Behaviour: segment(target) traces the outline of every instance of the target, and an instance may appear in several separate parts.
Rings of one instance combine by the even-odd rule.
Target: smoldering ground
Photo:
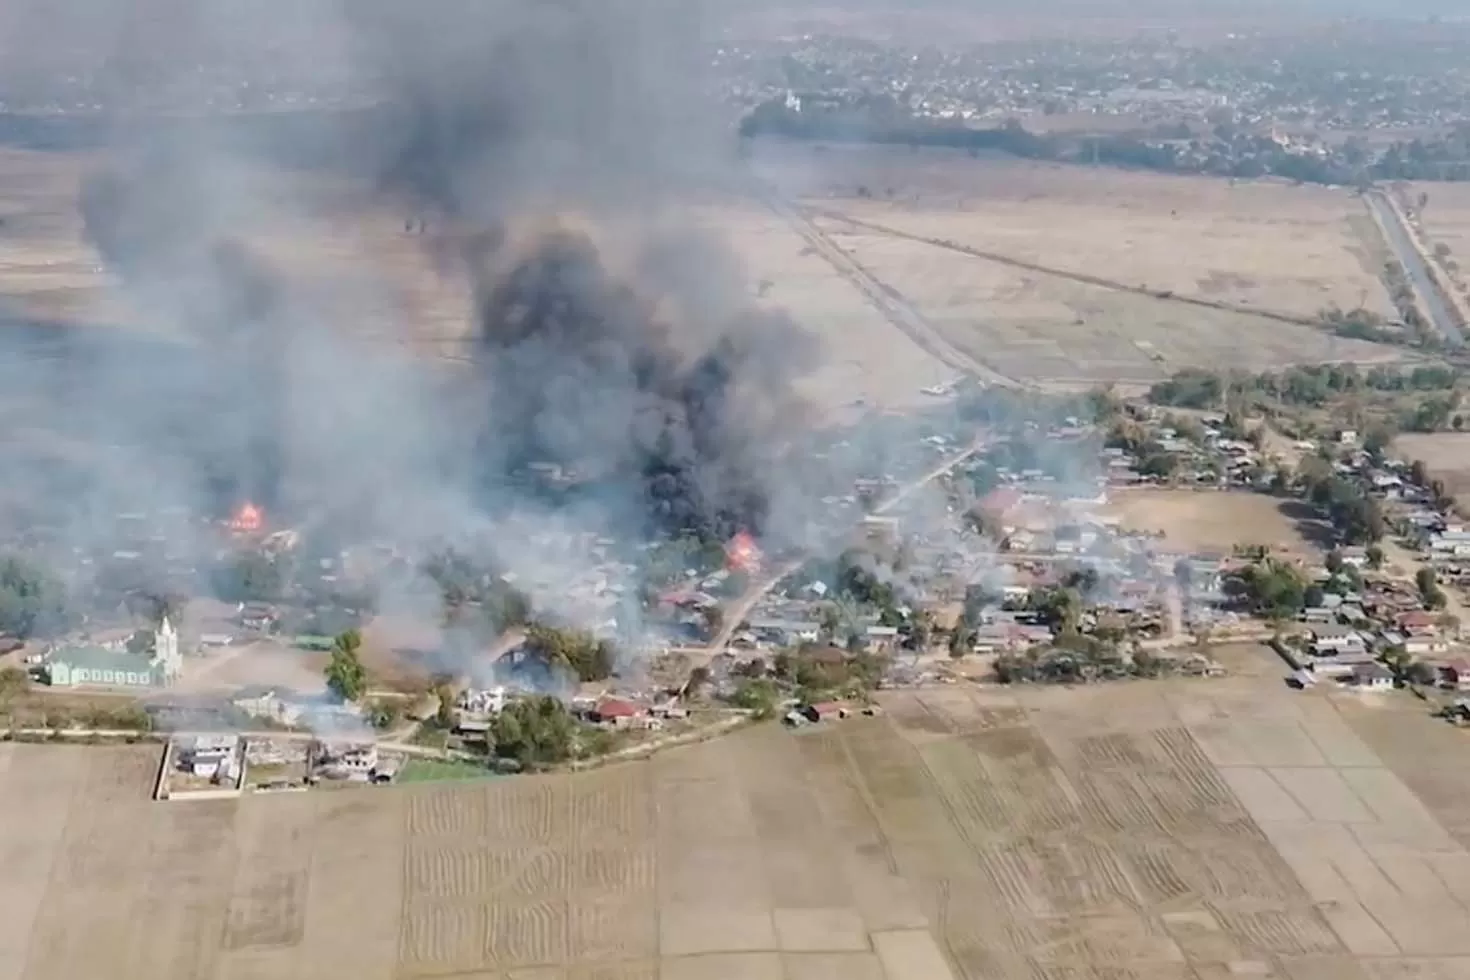
[[[809,517],[807,475],[790,457],[804,426],[791,381],[806,365],[811,347],[789,319],[751,307],[739,269],[719,244],[677,219],[690,194],[727,191],[735,173],[719,116],[699,98],[697,25],[687,4],[440,5],[428,10],[358,9],[323,28],[319,46],[346,60],[379,105],[301,152],[278,132],[151,125],[146,115],[133,115],[78,198],[87,236],[139,313],[172,337],[168,356],[111,350],[54,393],[53,422],[131,452],[83,474],[88,519],[67,528],[74,542],[96,547],[107,537],[107,514],[167,502],[198,514],[219,515],[246,498],[264,504],[275,520],[351,529],[359,541],[392,540],[408,553],[456,541],[491,541],[501,566],[545,572],[534,534],[494,535],[495,521],[512,512],[523,526],[584,530],[632,541],[686,529],[721,538],[744,526],[776,540],[798,536]],[[398,209],[415,244],[464,265],[473,297],[459,336],[463,358],[447,369],[414,346],[415,324],[402,323],[402,344],[368,341],[311,299],[311,272],[271,253],[272,218],[315,203],[254,175],[284,159],[356,181],[376,208]],[[188,70],[188,39],[173,37],[151,69],[119,82],[118,102],[141,77],[169,91]],[[521,479],[528,462],[554,461],[576,476],[576,493],[550,503]]]

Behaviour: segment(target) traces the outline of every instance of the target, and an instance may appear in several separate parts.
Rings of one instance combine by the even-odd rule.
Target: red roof
[[[1436,625],[1438,616],[1430,612],[1422,610],[1410,610],[1399,615],[1398,623],[1401,628],[1424,628]]]
[[[642,709],[633,703],[617,699],[608,698],[598,702],[595,710],[599,717],[607,719],[628,718],[635,717],[642,713]]]
[[[816,704],[810,706],[810,710],[815,713],[820,717],[838,714],[849,709],[850,706],[845,702],[840,702],[835,701]]]

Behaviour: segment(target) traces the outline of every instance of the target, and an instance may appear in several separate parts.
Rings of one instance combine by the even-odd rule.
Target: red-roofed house
[[[1470,661],[1463,658],[1457,658],[1440,665],[1437,669],[1439,683],[1443,688],[1462,690],[1470,689]]]
[[[1412,610],[1401,613],[1396,619],[1399,629],[1411,635],[1422,635],[1437,632],[1438,628],[1438,616],[1434,613],[1422,610]]]
[[[609,724],[615,727],[632,727],[635,721],[644,714],[644,710],[639,706],[630,702],[613,698],[603,698],[597,704],[591,713],[595,722],[603,724]]]

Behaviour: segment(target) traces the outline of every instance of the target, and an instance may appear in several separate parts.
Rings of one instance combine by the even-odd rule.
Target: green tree
[[[1415,580],[1423,605],[1428,609],[1443,609],[1447,603],[1447,597],[1438,583],[1436,574],[1434,570],[1428,567],[1419,569],[1416,573]]]
[[[1385,561],[1385,553],[1382,547],[1377,544],[1368,546],[1365,553],[1366,562],[1370,568],[1376,570],[1381,568]]]
[[[436,726],[445,731],[453,729],[456,723],[455,704],[455,692],[453,686],[447,683],[436,684],[435,693],[437,704],[434,720]]]
[[[611,675],[615,660],[615,651],[610,641],[597,638],[588,631],[553,626],[542,623],[533,623],[527,628],[524,648],[527,653],[551,667],[565,669],[582,681],[604,680]]]
[[[1082,597],[1075,588],[1063,587],[1048,590],[1041,598],[1037,608],[1057,633],[1070,634],[1078,631],[1083,605]]]
[[[1308,584],[1299,571],[1290,565],[1267,557],[1262,561],[1247,567],[1227,582],[1229,589],[1244,598],[1256,614],[1273,619],[1293,618],[1304,606],[1307,598]]]
[[[49,635],[66,628],[70,620],[66,591],[60,581],[33,562],[18,556],[0,557],[0,631],[20,639]]]
[[[328,688],[344,701],[355,702],[365,694],[367,686],[367,674],[359,654],[362,643],[361,633],[356,630],[347,630],[335,638],[328,663],[324,671]]]
[[[564,762],[578,750],[579,725],[559,699],[545,694],[514,700],[492,719],[488,735],[498,757],[512,759],[523,768],[533,769]]]
[[[762,720],[773,716],[779,701],[779,691],[773,682],[768,679],[750,679],[740,683],[730,697],[730,703],[736,707],[751,711],[755,718]]]

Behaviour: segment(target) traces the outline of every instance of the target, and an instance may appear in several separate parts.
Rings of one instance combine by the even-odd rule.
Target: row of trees
[[[1420,309],[1414,288],[1402,264],[1395,260],[1389,260],[1384,264],[1383,279],[1395,308],[1416,342],[1424,347],[1438,347],[1442,342]]]
[[[1148,394],[1149,401],[1157,405],[1203,410],[1229,408],[1227,394],[1254,401],[1273,400],[1285,405],[1323,407],[1339,397],[1365,392],[1406,393],[1453,392],[1458,384],[1458,374],[1454,369],[1442,366],[1423,366],[1405,370],[1379,366],[1364,371],[1353,364],[1297,365],[1280,372],[1244,373],[1221,373],[1198,369],[1183,370],[1152,386]]]
[[[1134,678],[1155,678],[1180,673],[1181,662],[1173,658],[1159,657],[1142,648],[1137,648],[1129,656],[1122,653],[1115,645],[1093,638],[1080,638],[1075,642],[1038,650],[1004,653],[996,657],[995,668],[997,680],[1003,684],[1066,684]]]

